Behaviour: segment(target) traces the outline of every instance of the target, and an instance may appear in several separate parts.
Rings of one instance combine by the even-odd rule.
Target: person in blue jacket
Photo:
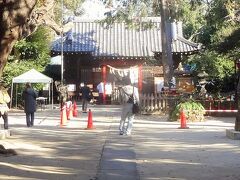
[[[26,83],[25,88],[22,94],[22,97],[24,101],[24,111],[26,114],[26,123],[28,127],[30,127],[34,125],[34,113],[36,110],[36,101],[37,95],[36,91],[32,88],[30,83]]]

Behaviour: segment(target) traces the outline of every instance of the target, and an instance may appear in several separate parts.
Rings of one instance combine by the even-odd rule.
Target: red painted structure
[[[105,64],[102,68],[102,75],[103,81],[104,87],[103,85],[104,90],[103,97],[103,103],[106,104],[106,90],[105,86],[106,88],[106,83],[107,69],[106,65]]]

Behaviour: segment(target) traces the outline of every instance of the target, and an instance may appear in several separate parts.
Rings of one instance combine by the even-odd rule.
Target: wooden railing
[[[148,93],[144,94],[140,94],[140,98],[141,112],[143,114],[151,114],[157,112],[163,113],[167,113],[178,103],[180,96],[168,95],[164,95],[159,93],[157,94],[151,94]],[[235,101],[231,100],[195,100],[202,104],[206,110],[231,110],[236,109]],[[113,104],[121,104],[120,99],[120,97],[119,90],[115,90],[111,97],[112,103]],[[214,114],[212,113],[207,113],[210,114]]]
[[[159,93],[160,94],[142,94],[140,95],[141,113],[144,114],[151,114],[155,112],[167,113],[168,112],[176,105],[178,101],[178,97],[176,96],[165,96]]]
[[[117,89],[116,89],[112,92],[111,99],[111,103],[114,104],[120,104],[121,103],[120,96],[120,91]]]
[[[166,113],[172,108],[175,106],[178,100],[178,97],[176,96],[166,96],[159,93],[157,94],[149,94],[145,93],[147,94],[140,94],[140,98],[141,112],[143,114],[151,114],[155,112],[159,112]],[[112,95],[111,100],[113,104],[121,104],[120,98],[119,95],[120,95],[118,90],[115,90],[113,94]]]

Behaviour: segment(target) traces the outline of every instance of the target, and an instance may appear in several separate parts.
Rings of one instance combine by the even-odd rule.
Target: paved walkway
[[[63,179],[74,180],[153,180],[157,179],[164,180],[211,180],[216,179],[221,180],[233,180],[240,179],[240,141],[236,140],[231,140],[226,137],[225,130],[234,128],[234,118],[217,118],[207,117],[207,121],[188,124],[189,129],[178,129],[180,123],[176,122],[168,122],[164,116],[137,116],[134,124],[134,128],[132,136],[122,136],[118,135],[118,126],[120,114],[120,106],[91,106],[93,114],[93,123],[96,129],[92,130],[84,130],[87,126],[87,114],[83,114],[79,113],[79,116],[70,120],[66,127],[60,127],[60,113],[58,109],[41,111],[37,111],[35,126],[31,128],[27,128],[25,124],[25,115],[22,111],[9,113],[9,122],[12,135],[9,139],[0,140],[0,144],[2,144],[8,148],[13,148],[18,152],[18,156],[0,157],[0,178],[5,180],[10,179],[22,180],[45,179],[59,180]]]

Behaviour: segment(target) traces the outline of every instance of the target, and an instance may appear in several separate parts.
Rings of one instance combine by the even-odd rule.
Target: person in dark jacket
[[[85,113],[87,112],[87,108],[88,104],[91,99],[92,95],[90,88],[85,84],[83,85],[81,82],[82,86],[80,88],[80,92],[82,96],[82,112]]]
[[[30,83],[26,83],[25,88],[22,94],[22,97],[24,101],[24,111],[26,114],[26,122],[28,127],[30,127],[34,125],[34,113],[36,110],[36,101],[37,95],[36,91],[32,88]]]

